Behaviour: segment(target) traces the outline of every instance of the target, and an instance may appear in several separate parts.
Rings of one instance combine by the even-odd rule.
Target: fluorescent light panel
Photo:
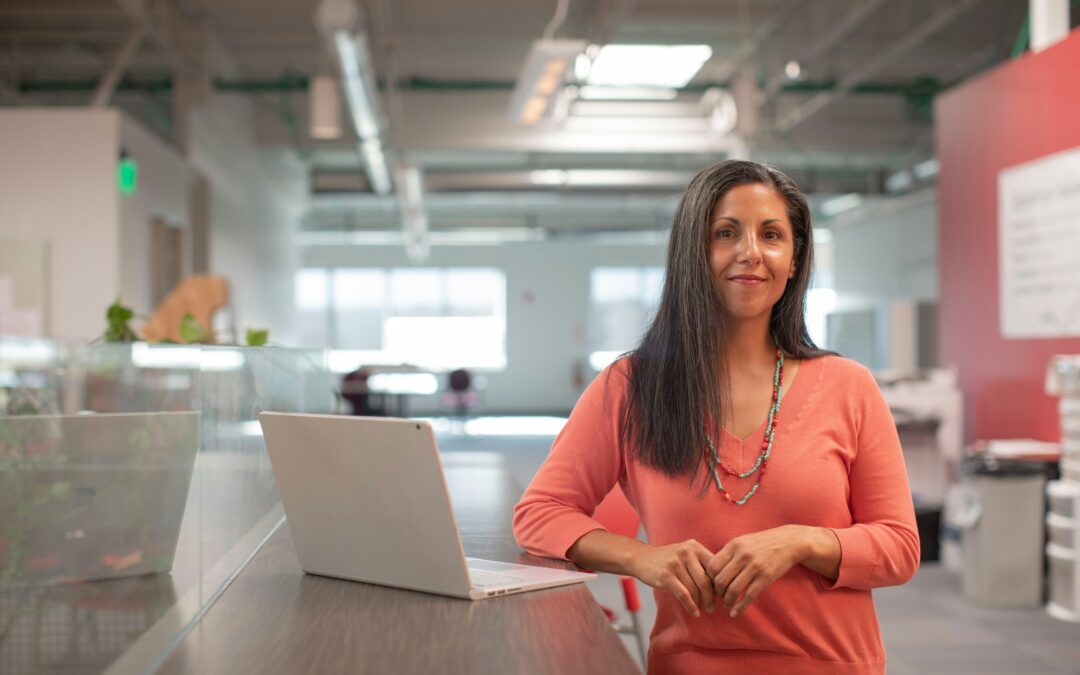
[[[603,46],[592,64],[587,81],[589,85],[683,88],[695,76],[712,54],[711,48],[706,45],[616,45]]]
[[[540,121],[559,91],[572,62],[585,50],[586,44],[580,40],[538,40],[533,43],[517,81],[511,98],[510,115],[521,124],[532,125]]]
[[[545,231],[539,228],[529,228],[501,228],[436,231],[427,230],[426,237],[429,245],[450,246],[493,245],[518,242],[541,241],[547,238]],[[297,233],[297,241],[302,246],[392,246],[399,247],[406,243],[406,234],[404,230],[368,230],[364,231],[310,231]]]
[[[586,85],[579,88],[579,98],[586,100],[674,100],[678,94],[676,89],[668,87],[643,87]]]
[[[939,161],[933,158],[912,166],[912,171],[918,180],[927,180],[937,175],[939,171]]]
[[[856,193],[851,193],[828,200],[821,205],[821,213],[827,218],[831,218],[844,212],[849,211],[860,206],[863,202],[862,196]]]
[[[343,86],[353,126],[360,139],[359,150],[366,166],[368,177],[373,190],[379,194],[388,194],[392,188],[388,165],[379,137],[379,126],[374,94],[370,86],[370,76],[365,77],[367,60],[366,45],[363,36],[354,36],[344,30],[337,30],[332,37],[338,55]]]
[[[361,71],[361,52],[357,44],[357,38],[344,31],[336,31],[334,35],[334,44],[338,54],[346,97],[356,132],[362,139],[377,138],[379,130],[372,99],[367,90]]]

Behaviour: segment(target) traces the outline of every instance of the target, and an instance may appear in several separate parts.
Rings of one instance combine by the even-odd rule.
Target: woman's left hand
[[[787,525],[737,537],[731,540],[708,561],[706,571],[713,579],[717,598],[722,600],[724,606],[731,609],[730,616],[734,617],[746,609],[763,590],[786,573],[806,557],[807,543],[804,535],[807,528],[796,525]]]

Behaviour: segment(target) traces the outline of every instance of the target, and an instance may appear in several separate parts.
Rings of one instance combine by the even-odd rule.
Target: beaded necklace
[[[763,438],[761,451],[753,467],[745,472],[738,472],[726,466],[721,462],[717,451],[710,437],[706,433],[706,439],[710,453],[707,458],[709,467],[718,489],[728,503],[738,506],[744,505],[756,492],[765,474],[768,460],[772,449],[781,398],[784,356],[781,350],[778,346],[776,352],[777,358],[774,372],[772,400],[765,434]],[[723,487],[718,468],[729,475],[744,479],[756,473],[757,477],[753,485],[743,497],[737,500]]]

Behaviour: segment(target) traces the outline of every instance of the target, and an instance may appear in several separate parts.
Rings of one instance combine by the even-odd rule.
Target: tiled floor
[[[874,594],[887,652],[890,674],[903,675],[962,674],[1080,674],[1080,624],[1069,624],[1051,618],[1041,609],[1019,610],[983,609],[965,600],[961,594],[959,577],[934,564],[923,565],[914,579],[905,586],[878,590]],[[496,452],[502,455],[513,473],[524,487],[546,457],[552,438],[543,436],[500,436],[476,437],[452,435],[439,437],[443,452],[474,451]],[[618,583],[614,578],[606,578],[590,585],[602,604],[620,610],[624,605]],[[647,633],[656,615],[650,589],[640,584],[642,604],[641,616]],[[630,636],[623,636],[631,653],[636,653]]]

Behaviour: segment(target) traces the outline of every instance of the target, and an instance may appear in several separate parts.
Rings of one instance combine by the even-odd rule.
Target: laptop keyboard
[[[469,575],[472,585],[477,588],[485,588],[497,586],[509,585],[520,583],[525,580],[524,576],[513,573],[505,572],[494,572],[469,568]]]

